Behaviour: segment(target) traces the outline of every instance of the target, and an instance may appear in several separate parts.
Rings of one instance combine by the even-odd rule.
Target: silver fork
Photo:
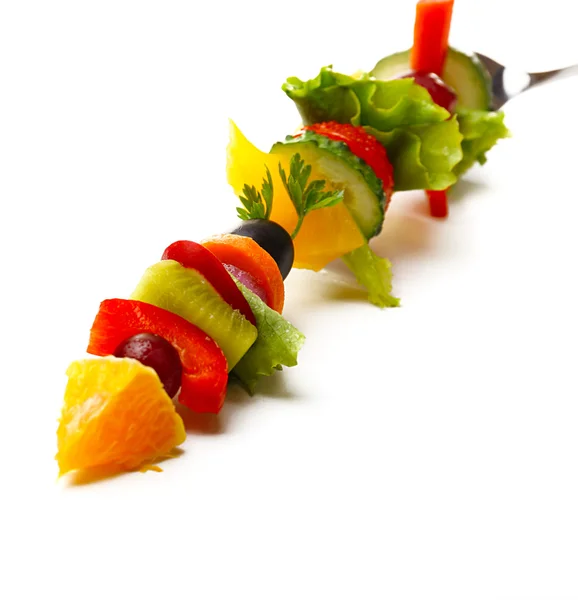
[[[553,81],[578,74],[578,64],[559,69],[544,72],[530,73],[523,72],[508,68],[494,60],[482,54],[477,52],[476,55],[485,66],[489,72],[492,82],[493,99],[492,106],[492,110],[498,110],[510,99],[525,91],[538,85],[549,81]]]

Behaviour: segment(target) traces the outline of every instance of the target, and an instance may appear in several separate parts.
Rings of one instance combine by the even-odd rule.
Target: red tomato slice
[[[393,168],[388,159],[386,149],[376,139],[365,131],[363,127],[333,122],[325,122],[305,126],[304,130],[309,130],[333,140],[343,142],[347,145],[351,152],[368,164],[373,170],[377,177],[381,179],[385,193],[389,197],[393,191]]]

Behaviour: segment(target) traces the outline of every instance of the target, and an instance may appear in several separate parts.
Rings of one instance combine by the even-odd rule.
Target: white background
[[[315,599],[326,598],[393,599],[578,598],[578,385],[576,381],[577,125],[578,80],[570,80],[526,94],[507,105],[507,120],[514,137],[495,148],[486,167],[475,170],[456,188],[448,222],[428,219],[421,194],[398,196],[374,249],[392,259],[402,308],[383,311],[366,304],[338,267],[325,274],[293,272],[287,280],[286,316],[308,336],[299,365],[266,383],[253,399],[233,392],[219,418],[190,418],[183,457],[163,463],[164,473],[136,473],[83,486],[56,479],[55,432],[69,361],[83,357],[89,328],[101,299],[129,294],[143,272],[174,239],[198,239],[230,228],[236,200],[226,184],[224,166],[228,117],[234,118],[249,137],[264,149],[297,127],[298,113],[279,88],[287,76],[311,77],[326,63],[342,70],[370,69],[380,57],[411,45],[414,2],[225,2],[74,1],[0,2],[0,304],[0,445],[2,461],[0,492],[0,597],[12,600],[27,598],[82,598]],[[561,0],[538,3],[456,0],[451,42],[536,71],[578,61],[573,3]]]

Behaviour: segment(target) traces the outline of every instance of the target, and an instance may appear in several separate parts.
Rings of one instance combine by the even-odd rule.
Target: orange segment
[[[295,249],[294,267],[319,270],[335,259],[363,245],[366,241],[345,205],[341,203],[333,207],[313,211],[306,217],[300,230],[294,241]],[[290,158],[262,152],[247,139],[232,121],[227,152],[227,178],[236,195],[240,195],[245,184],[253,185],[260,191],[266,165],[270,170],[274,186],[274,199],[271,219],[284,227],[287,231],[293,232],[298,217],[280,178],[278,168],[279,162],[288,174]],[[314,167],[310,179],[325,179]]]
[[[58,452],[56,456],[61,475],[73,470],[97,467],[116,467],[120,470],[131,470],[168,455],[173,448],[184,442],[186,436],[183,423],[154,370],[133,359],[125,358],[106,357],[74,361],[67,370],[68,382],[65,392],[64,404],[57,432]]]
[[[267,297],[267,306],[282,314],[284,303],[284,282],[277,264],[270,254],[252,239],[247,237],[231,234],[220,234],[203,241],[202,245],[214,254],[222,263],[232,265],[252,276],[258,285],[265,293]]]

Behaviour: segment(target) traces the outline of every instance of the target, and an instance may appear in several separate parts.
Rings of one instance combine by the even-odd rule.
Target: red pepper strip
[[[414,43],[411,53],[411,69],[428,73],[434,73],[441,77],[447,53],[449,36],[454,0],[420,0],[416,6],[416,15],[414,27]]]
[[[177,315],[156,306],[135,300],[109,299],[102,302],[91,329],[87,353],[99,356],[112,355],[119,344],[126,339],[140,333],[152,333],[161,336],[173,345],[179,354],[183,369],[179,402],[197,412],[205,412],[218,413],[223,405],[227,389],[228,375],[227,361],[219,346],[199,328]]]
[[[430,73],[434,73],[441,77],[448,49],[449,36],[454,0],[420,0],[416,6],[416,15],[414,27],[414,42],[410,56],[410,62],[412,70]],[[447,190],[435,191],[427,190],[430,208],[431,217],[445,218],[448,214]]]
[[[448,208],[447,195],[446,190],[427,190],[427,194],[429,202],[430,212],[431,216],[437,218],[443,218],[447,217],[448,213]]]

